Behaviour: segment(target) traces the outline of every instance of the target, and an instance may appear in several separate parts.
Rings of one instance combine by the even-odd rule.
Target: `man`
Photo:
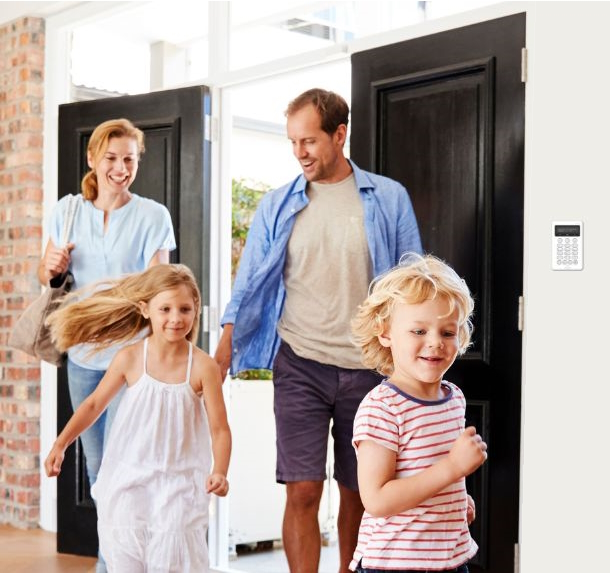
[[[318,513],[324,483],[329,425],[331,419],[335,462],[334,474],[340,493],[338,528],[341,573],[346,573],[355,548],[363,507],[358,493],[356,459],[351,442],[354,416],[361,400],[379,381],[378,375],[362,367],[358,351],[351,341],[349,323],[358,306],[367,296],[370,279],[394,266],[405,251],[422,251],[415,215],[405,188],[395,181],[362,170],[344,156],[349,107],[338,94],[314,88],[293,99],[286,112],[288,137],[303,173],[293,181],[265,195],[253,219],[229,304],[221,321],[224,328],[215,356],[223,375],[250,369],[273,367],[274,399],[277,439],[276,481],[287,485],[287,498],[283,524],[283,542],[291,573],[317,573],[321,546]]]

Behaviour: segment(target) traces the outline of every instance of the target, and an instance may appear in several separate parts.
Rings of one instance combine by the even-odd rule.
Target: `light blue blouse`
[[[159,249],[175,250],[176,244],[170,213],[165,206],[155,201],[132,193],[132,199],[120,208],[112,211],[109,216],[106,232],[104,232],[104,212],[96,208],[91,201],[86,201],[82,197],[75,215],[73,226],[69,239],[75,246],[71,253],[70,269],[75,279],[74,288],[80,288],[105,279],[115,279],[127,274],[145,270]],[[82,367],[97,370],[105,370],[118,348],[114,347],[91,356],[86,356],[90,349],[87,345],[80,345],[70,349],[68,353],[70,360]],[[68,204],[68,195],[58,201],[51,215],[49,226],[49,236],[54,245],[59,246]]]

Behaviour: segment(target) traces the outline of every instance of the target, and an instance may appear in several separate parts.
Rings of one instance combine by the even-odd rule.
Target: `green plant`
[[[234,280],[250,226],[255,212],[259,202],[262,197],[271,187],[262,183],[255,184],[244,179],[232,179],[232,280]]]

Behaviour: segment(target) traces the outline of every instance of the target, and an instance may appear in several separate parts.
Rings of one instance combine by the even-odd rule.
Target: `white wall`
[[[527,37],[529,72],[526,95],[525,314],[523,383],[521,527],[521,573],[584,571],[609,571],[607,517],[610,513],[608,454],[608,369],[605,363],[610,313],[608,291],[608,252],[604,232],[610,228],[607,215],[610,211],[608,168],[610,161],[610,83],[608,77],[610,2],[535,2],[527,10]],[[563,219],[584,221],[584,270],[580,272],[553,272],[550,259],[551,221]]]

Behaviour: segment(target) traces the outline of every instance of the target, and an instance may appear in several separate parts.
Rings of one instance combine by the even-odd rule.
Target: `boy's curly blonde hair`
[[[358,311],[351,324],[354,343],[361,348],[363,365],[386,375],[392,375],[394,368],[391,350],[381,345],[378,338],[390,325],[395,303],[418,304],[438,296],[445,297],[449,304],[449,314],[458,311],[458,332],[459,354],[463,354],[470,344],[472,329],[471,319],[474,307],[474,302],[469,289],[464,280],[445,262],[434,256],[409,253],[402,257],[399,265],[374,280],[370,285],[368,298],[358,307]]]

